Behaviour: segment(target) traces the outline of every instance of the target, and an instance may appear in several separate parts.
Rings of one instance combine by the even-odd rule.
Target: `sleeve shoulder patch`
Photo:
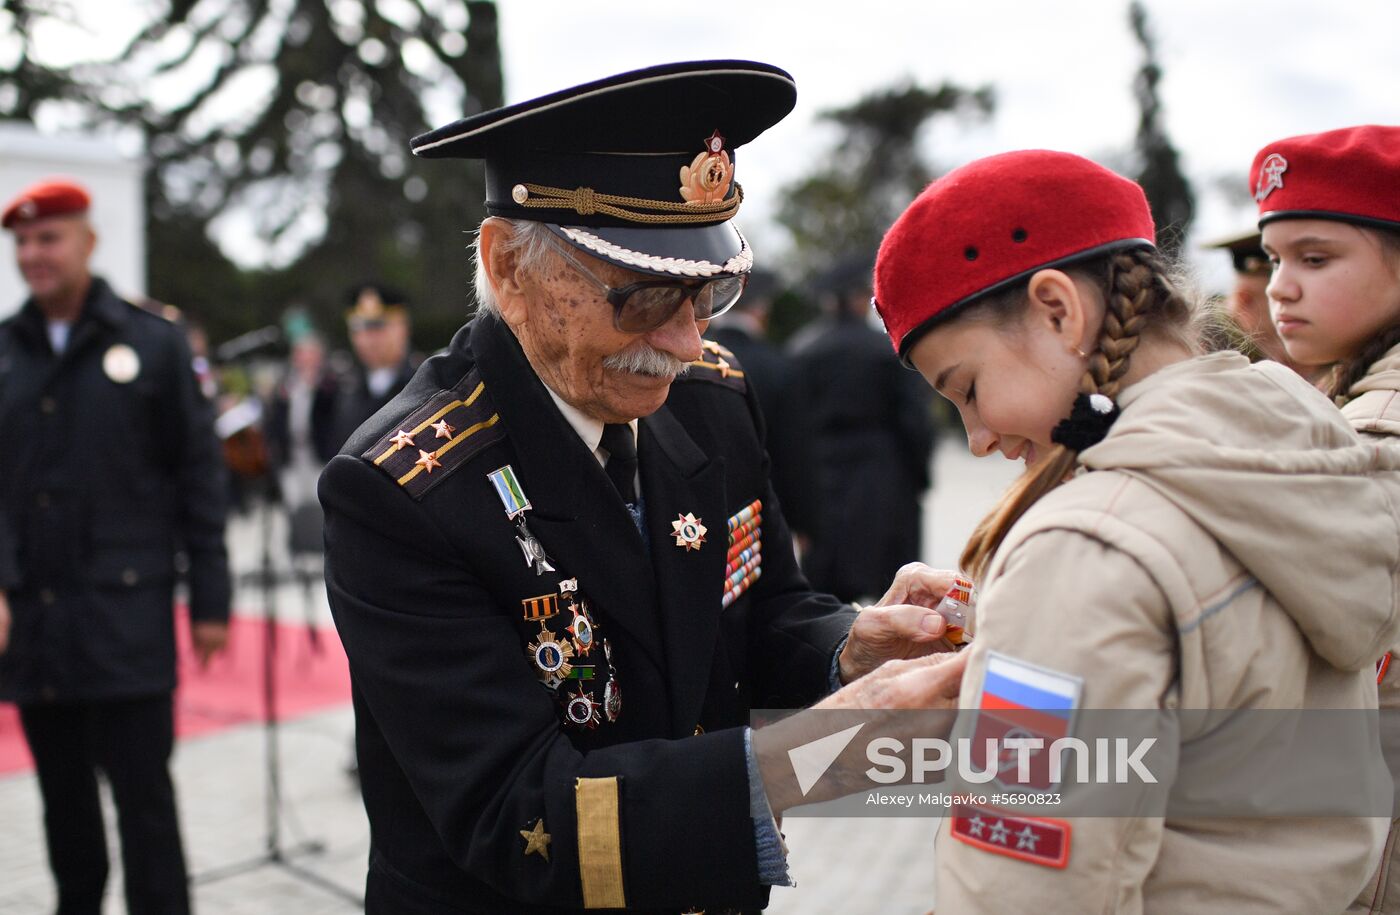
[[[746,375],[733,352],[712,340],[702,340],[703,350],[701,358],[690,363],[689,372],[678,377],[676,381],[705,381],[722,385],[742,393],[747,391]]]
[[[389,475],[416,500],[421,500],[425,494],[480,451],[504,438],[506,434],[478,372],[474,369],[457,386],[437,393],[360,456]]]

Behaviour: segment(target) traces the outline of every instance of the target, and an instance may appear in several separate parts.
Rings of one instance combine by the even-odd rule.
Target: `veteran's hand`
[[[220,621],[196,621],[191,624],[191,638],[192,646],[201,669],[207,669],[209,662],[213,655],[224,650],[228,639],[228,623]]]
[[[921,563],[910,563],[900,569],[889,589],[875,606],[863,609],[858,615],[839,660],[840,679],[843,684],[849,684],[890,660],[905,659],[954,650],[953,646],[943,639],[948,625],[941,615],[933,610],[952,586],[958,573],[946,570],[935,570]]]
[[[955,721],[961,683],[968,655],[945,653],[906,660],[890,661],[808,709],[752,732],[753,747],[769,803],[775,815],[796,805],[825,801],[873,787],[866,773],[869,763],[863,746],[876,736],[900,739],[946,737]],[[814,783],[803,788],[797,780],[794,750],[859,724],[863,740],[853,740]]]
[[[11,626],[11,613],[5,591],[0,590],[0,656],[5,653],[8,647],[9,633]]]

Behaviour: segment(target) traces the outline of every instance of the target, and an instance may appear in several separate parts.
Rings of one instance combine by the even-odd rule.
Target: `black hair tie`
[[[1120,414],[1118,406],[1112,399],[1102,394],[1081,394],[1076,397],[1070,416],[1058,423],[1051,433],[1051,441],[1079,453],[1100,442],[1106,435]]]

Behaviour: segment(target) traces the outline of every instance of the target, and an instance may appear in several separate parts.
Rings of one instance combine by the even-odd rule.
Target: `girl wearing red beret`
[[[1268,145],[1255,156],[1250,183],[1259,206],[1264,248],[1274,268],[1268,291],[1271,313],[1291,359],[1305,365],[1332,366],[1329,391],[1362,439],[1400,444],[1400,127],[1362,126],[1291,138]],[[1349,911],[1400,913],[1400,820],[1392,823],[1385,861]],[[1400,665],[1390,665],[1395,646],[1377,665],[1379,704],[1382,709],[1400,709]]]
[[[982,588],[961,698],[960,728],[978,738],[1031,734],[1047,748],[1060,738],[1089,739],[1104,710],[1135,710],[1129,721],[1167,727],[1146,779],[1093,788],[1069,765],[1057,781],[1053,749],[1032,757],[1025,779],[1010,765],[945,819],[938,849],[938,910],[954,912],[1339,912],[1356,896],[1381,853],[1391,785],[1375,738],[1361,729],[1331,738],[1299,728],[1341,789],[1304,794],[1318,805],[1304,812],[1272,776],[1299,777],[1298,745],[1278,757],[1246,752],[1234,726],[1267,720],[1265,713],[1189,713],[1182,709],[1373,709],[1375,657],[1400,634],[1395,558],[1400,552],[1400,450],[1385,456],[1363,443],[1323,395],[1287,368],[1229,352],[1199,354],[1192,303],[1153,244],[1155,227],[1140,187],[1087,160],[1061,152],[1027,151],[991,157],[953,171],[929,186],[886,234],[876,266],[876,306],[900,355],[959,409],[973,453],[1025,460],[1027,471],[973,534],[962,560]],[[997,799],[996,790],[1028,791],[1058,792],[1070,806],[1059,815]],[[1328,719],[1332,725],[1365,720],[1360,712]]]

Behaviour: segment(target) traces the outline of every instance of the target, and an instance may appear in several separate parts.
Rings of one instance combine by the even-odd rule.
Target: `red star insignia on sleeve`
[[[395,451],[400,450],[405,447],[415,445],[414,436],[405,430],[400,430],[391,438],[391,442],[395,447]]]
[[[445,419],[431,425],[436,434],[436,438],[443,439],[451,439],[456,430]]]
[[[422,467],[429,475],[435,467],[441,467],[442,465],[433,452],[425,451],[420,449],[419,453],[420,455],[419,459],[415,462],[415,466]]]

